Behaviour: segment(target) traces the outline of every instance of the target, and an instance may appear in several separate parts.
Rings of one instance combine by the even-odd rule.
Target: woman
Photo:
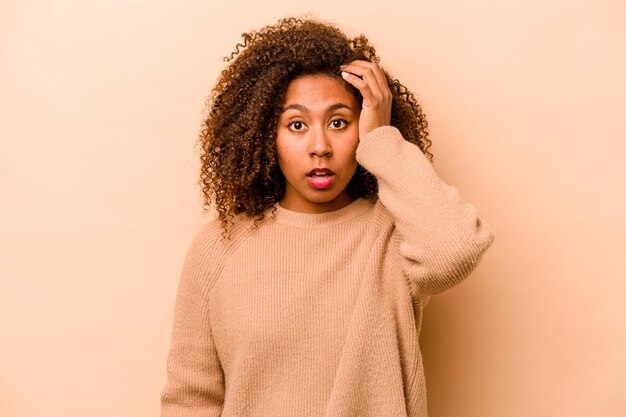
[[[425,304],[429,297],[457,285],[469,275],[494,239],[493,231],[456,189],[442,182],[430,164],[425,118],[411,93],[379,67],[375,50],[363,36],[351,40],[331,24],[291,18],[243,35],[244,44],[236,47],[208,102],[209,112],[202,131],[201,180],[207,208],[213,201],[219,217],[203,226],[192,241],[180,278],[166,383],[161,398],[162,416],[426,416],[426,391],[418,338]]]

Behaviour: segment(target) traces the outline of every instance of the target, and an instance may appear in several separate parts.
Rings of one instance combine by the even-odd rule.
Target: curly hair
[[[244,214],[254,218],[254,228],[264,217],[264,212],[282,198],[285,192],[285,179],[278,165],[275,139],[277,124],[288,86],[292,80],[305,75],[324,74],[341,79],[339,66],[358,59],[379,63],[375,50],[364,35],[350,39],[334,25],[311,19],[291,18],[279,19],[276,24],[242,34],[243,43],[238,43],[234,51],[223,60],[230,63],[222,72],[206,103],[207,114],[199,136],[201,169],[200,183],[204,197],[203,209],[208,210],[213,200],[226,237],[236,215]],[[431,143],[428,137],[426,118],[412,93],[383,69],[393,98],[390,124],[398,128],[405,140],[415,144],[432,160],[434,156],[427,150]],[[355,174],[347,185],[347,193],[354,199],[361,197],[374,202],[378,197],[378,184],[375,177],[359,164]],[[361,104],[361,93],[351,85],[346,85]]]

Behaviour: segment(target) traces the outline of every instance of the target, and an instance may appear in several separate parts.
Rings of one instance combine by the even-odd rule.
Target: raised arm
[[[481,257],[494,240],[494,233],[488,224],[478,216],[476,208],[462,198],[458,189],[445,183],[436,173],[430,162],[417,146],[405,140],[396,127],[384,126],[376,129],[361,138],[356,154],[357,161],[378,179],[380,202],[393,218],[395,225],[395,235],[402,258],[402,268],[411,285],[412,295],[419,296],[438,294],[458,284],[466,278],[478,263]]]
[[[211,282],[211,268],[215,254],[213,250],[216,233],[211,233],[206,225],[194,238],[188,251],[181,273],[175,307],[172,337],[167,363],[167,380],[161,395],[161,417],[217,417],[221,415],[224,396],[224,376],[211,334],[211,325],[208,314],[208,292]]]
[[[412,296],[426,296],[440,293],[458,284],[470,274],[494,239],[494,233],[488,224],[478,216],[474,206],[463,200],[458,189],[443,182],[434,170],[430,162],[417,146],[404,140],[398,129],[390,125],[392,98],[385,75],[379,65],[367,61],[355,60],[342,67],[342,77],[361,92],[363,101],[359,122],[359,133],[360,141],[356,151],[356,160],[377,178],[379,186],[379,200],[395,223],[394,240],[402,257],[402,269],[410,284]]]

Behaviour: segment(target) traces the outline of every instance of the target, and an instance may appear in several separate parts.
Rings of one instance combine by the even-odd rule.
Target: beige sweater
[[[420,148],[404,140],[396,127],[379,127],[361,139],[356,154],[357,161],[379,179],[379,200],[374,204],[360,198],[340,210],[319,214],[293,212],[276,204],[276,212],[252,231],[250,219],[241,216],[230,241],[222,241],[219,221],[209,221],[193,239],[182,270],[176,303],[167,379],[161,398],[162,416],[287,417],[325,416],[336,417],[426,416],[426,386],[418,340],[424,306],[430,295],[438,294],[465,280],[494,240],[494,232],[477,214],[475,207],[464,201],[456,188],[443,183]]]

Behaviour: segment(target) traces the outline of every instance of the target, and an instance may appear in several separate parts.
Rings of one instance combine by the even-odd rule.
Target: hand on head
[[[378,127],[385,126],[390,124],[391,115],[392,95],[387,83],[385,75],[380,67],[375,63],[362,60],[355,60],[347,64],[341,66],[342,74],[344,79],[358,89],[363,97],[362,109],[359,119],[359,135],[361,137]]]

